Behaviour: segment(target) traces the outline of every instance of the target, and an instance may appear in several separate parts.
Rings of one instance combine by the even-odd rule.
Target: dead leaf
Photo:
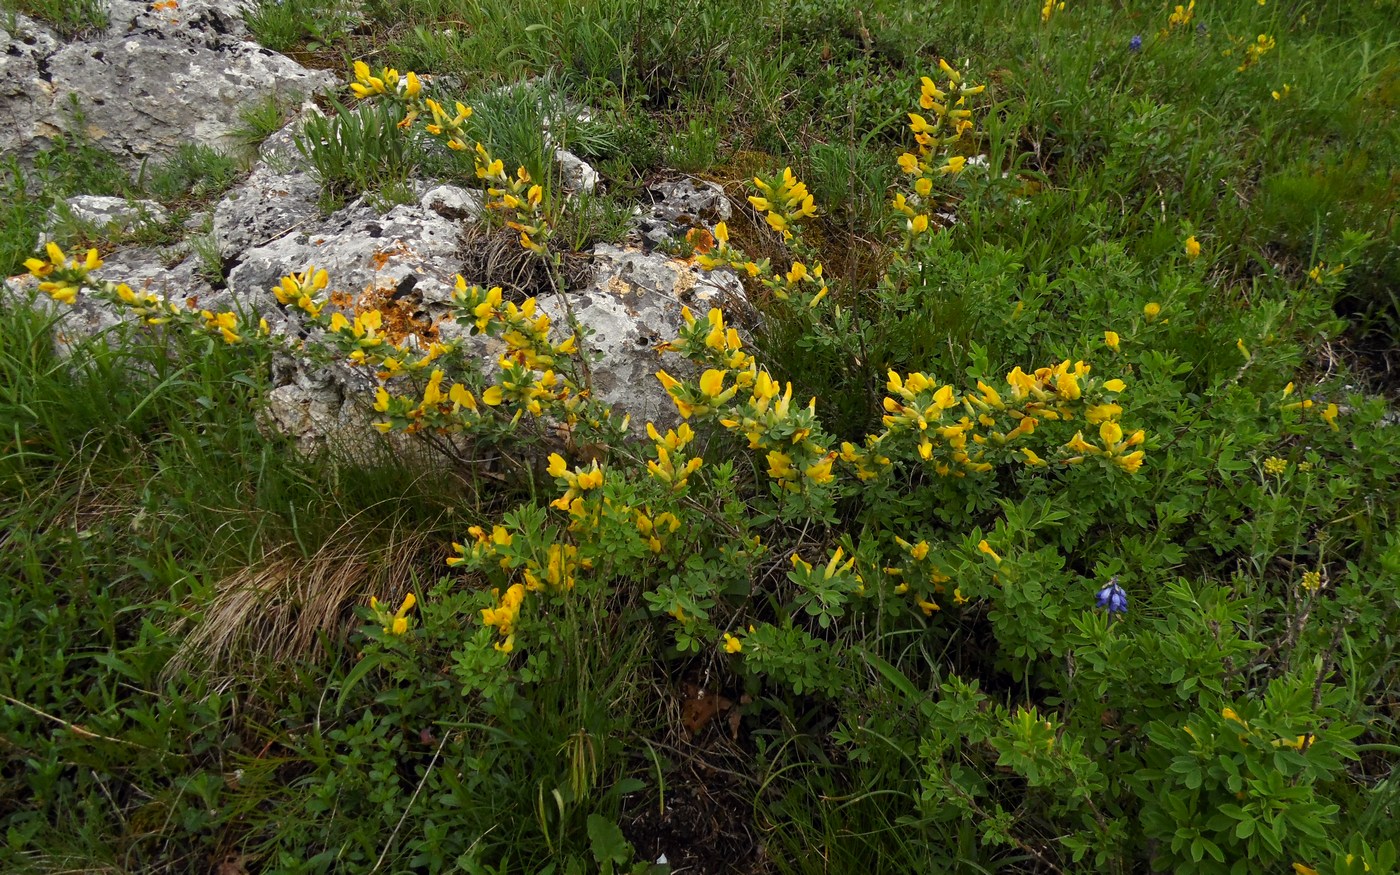
[[[733,707],[733,702],[720,694],[701,688],[694,684],[688,682],[683,685],[682,720],[689,734],[693,737],[706,727],[717,715],[730,711]]]
[[[248,871],[245,866],[246,856],[235,854],[228,854],[217,866],[213,875],[248,875]]]

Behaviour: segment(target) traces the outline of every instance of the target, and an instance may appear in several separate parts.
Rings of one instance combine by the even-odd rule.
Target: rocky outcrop
[[[272,98],[292,106],[314,91],[334,85],[329,73],[311,71],[248,40],[241,14],[246,0],[181,0],[177,3],[155,4],[134,0],[110,0],[110,23],[105,33],[66,44],[35,20],[16,14],[12,33],[0,18],[0,151],[29,159],[61,133],[81,133],[136,171],[144,161],[163,162],[185,142],[231,148],[241,109]],[[74,107],[81,113],[82,129],[78,132]]]
[[[331,276],[330,305],[345,310],[381,309],[411,344],[442,340],[464,344],[488,374],[496,368],[501,342],[470,333],[450,319],[451,297],[469,245],[497,246],[507,259],[524,257],[514,240],[467,232],[483,218],[482,193],[433,180],[414,180],[411,202],[390,206],[364,196],[325,216],[320,182],[297,146],[297,133],[317,107],[304,101],[298,119],[263,143],[248,175],[186,231],[207,236],[163,249],[132,247],[109,254],[99,276],[159,294],[190,309],[236,310],[252,320],[265,319],[274,334],[305,337],[309,326],[277,302],[271,290],[283,276],[315,266]],[[0,62],[11,75],[0,88],[0,149],[36,150],[71,120],[59,110],[74,93],[85,110],[86,135],[134,168],[146,160],[159,161],[187,141],[221,146],[243,105],[274,95],[300,95],[331,80],[247,42],[237,3],[189,0],[164,5],[113,0],[111,26],[105,34],[67,45],[22,15],[15,30],[27,33]],[[630,417],[639,436],[646,421],[674,424],[677,411],[653,374],[662,365],[679,376],[688,370],[683,360],[662,362],[656,347],[676,335],[684,305],[701,314],[716,305],[741,326],[751,314],[741,283],[731,272],[707,274],[656,245],[729,217],[729,204],[719,185],[685,179],[652,187],[650,203],[638,213],[628,246],[598,245],[586,254],[590,269],[570,270],[570,288],[562,294],[531,280],[510,293],[535,295],[562,335],[574,319],[585,328],[592,393]],[[356,454],[372,444],[373,377],[346,365],[324,365],[284,355],[274,362],[266,422],[310,450],[332,445]],[[128,237],[144,223],[172,224],[159,205],[83,196],[68,201],[67,212],[84,223]],[[121,316],[86,299],[60,317],[59,343],[107,331]],[[567,194],[592,193],[599,187],[599,175],[586,161],[557,148],[558,175]]]

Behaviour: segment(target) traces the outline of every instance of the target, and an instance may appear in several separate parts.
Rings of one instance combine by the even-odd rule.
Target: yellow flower
[[[1149,323],[1153,321],[1161,314],[1161,305],[1155,302],[1150,302],[1143,307],[1143,313]]]
[[[1338,404],[1330,403],[1324,409],[1319,412],[1319,416],[1335,431],[1339,430],[1337,419],[1339,412]]]
[[[916,155],[907,152],[900,155],[898,159],[898,164],[905,173],[912,174],[918,173],[918,159]]]
[[[1002,561],[1001,557],[993,550],[986,539],[982,539],[977,546],[979,551],[991,557],[998,564]]]
[[[1091,424],[1098,424],[1108,420],[1114,420],[1122,414],[1122,408],[1119,404],[1107,403],[1089,407],[1085,412],[1086,420]]]
[[[406,615],[416,604],[416,596],[412,593],[408,593],[404,598],[398,610],[394,614],[390,615],[387,610],[376,598],[372,597],[369,606],[383,626],[383,631],[387,634],[398,636],[402,635],[408,630],[409,622]]]
[[[1104,341],[1106,346],[1110,349],[1116,352],[1120,350],[1120,337],[1116,332],[1109,330],[1104,332]]]
[[[1099,432],[1100,436],[1105,445],[1106,449],[1112,451],[1121,440],[1123,435],[1121,427],[1115,422],[1108,420],[1100,423]]]
[[[1292,866],[1296,875],[1319,875],[1318,870],[1295,861]]]
[[[938,172],[945,175],[952,174],[958,174],[964,170],[966,162],[966,158],[962,156],[955,156],[949,158],[945,164],[938,168]]]
[[[1187,237],[1184,245],[1185,253],[1188,259],[1195,260],[1201,253],[1201,246],[1194,235]]]
[[[929,228],[929,220],[927,215],[919,214],[910,219],[907,224],[908,230],[915,235],[923,233]]]
[[[1141,450],[1117,457],[1113,460],[1129,474],[1134,474],[1139,470],[1144,460],[1145,454]]]
[[[1116,393],[1121,393],[1127,387],[1123,380],[1114,378],[1107,381],[1103,384],[1105,390]]]
[[[932,188],[932,180],[926,177],[922,177],[915,182],[914,188],[917,194],[923,197],[927,197],[931,194]]]
[[[1022,448],[1021,451],[1025,458],[1025,463],[1030,466],[1036,467],[1045,466],[1048,464],[1044,459],[1040,457],[1033,451],[1027,448]]]
[[[1322,581],[1320,572],[1315,570],[1311,570],[1304,573],[1301,580],[1301,587],[1310,594],[1315,594],[1321,589]]]
[[[1277,476],[1283,474],[1287,469],[1288,464],[1286,460],[1275,456],[1271,456],[1263,461],[1263,468],[1266,473],[1273,476]]]
[[[723,638],[723,646],[726,653],[732,654],[741,652],[743,645],[740,639],[728,633],[724,633]]]

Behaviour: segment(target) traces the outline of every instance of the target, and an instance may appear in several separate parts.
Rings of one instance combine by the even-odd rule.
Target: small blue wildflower
[[[1115,574],[1107,584],[1098,591],[1096,598],[1098,606],[1107,610],[1109,614],[1126,613],[1128,606],[1128,598],[1126,593],[1118,583],[1118,578]]]
[[[1141,35],[1135,35],[1130,39],[1129,48],[1130,52],[1135,53],[1139,53],[1142,48],[1142,39]]]

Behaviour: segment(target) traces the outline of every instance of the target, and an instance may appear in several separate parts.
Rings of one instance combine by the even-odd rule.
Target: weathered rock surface
[[[275,313],[275,303],[269,291],[283,275],[313,266],[326,270],[331,278],[330,290],[356,297],[379,295],[413,296],[424,305],[441,309],[450,299],[461,263],[459,252],[462,220],[434,211],[433,204],[450,213],[480,214],[479,200],[475,193],[439,185],[425,192],[419,203],[396,206],[382,213],[367,199],[361,199],[330,216],[303,223],[301,227],[240,252],[227,284],[233,297],[264,314]],[[231,239],[231,230],[221,240]]]
[[[184,142],[231,148],[241,109],[271,97],[293,104],[317,89],[330,87],[335,81],[329,73],[306,70],[289,59],[248,41],[240,13],[248,0],[186,0],[170,8],[155,9],[144,0],[110,0],[110,25],[104,34],[66,44],[34,20],[16,14],[14,32],[0,30],[0,151],[30,158],[57,135],[74,130],[71,102],[75,97],[83,115],[83,134],[114,154],[134,172],[145,159],[159,163],[173,155]]]
[[[731,319],[747,323],[753,316],[741,283],[731,271],[704,273],[687,262],[638,249],[599,244],[592,252],[596,275],[587,287],[569,292],[567,306],[579,322],[593,330],[585,346],[603,357],[591,370],[593,394],[613,407],[616,412],[631,414],[633,432],[641,435],[647,420],[666,427],[679,422],[678,410],[654,375],[663,364],[655,347],[674,338],[682,322],[681,310],[684,305],[700,316],[717,306]],[[540,299],[541,308],[557,324],[567,324],[566,304],[555,295]],[[677,377],[687,374],[691,366],[676,355],[668,355],[663,365]]]
[[[562,185],[565,191],[572,194],[578,193],[591,194],[595,192],[600,178],[597,172],[591,165],[572,153],[562,149],[555,149],[555,161],[560,173]]]
[[[294,142],[308,114],[320,112],[308,102],[296,118],[263,143],[251,173],[242,183],[227,193],[215,208],[213,218],[213,237],[220,256],[230,258],[247,249],[268,243],[319,218],[320,186]]]
[[[718,183],[694,178],[684,178],[651,185],[647,190],[652,199],[651,208],[641,210],[636,221],[637,232],[646,243],[653,245],[662,243],[669,239],[682,239],[691,228],[710,227],[719,222],[727,220],[732,214],[730,203],[723,189]]]
[[[298,118],[264,143],[249,175],[187,231],[210,234],[203,257],[188,242],[168,249],[128,248],[109,255],[98,276],[161,294],[187,308],[236,311],[253,320],[265,318],[274,334],[304,336],[306,325],[277,302],[271,290],[284,275],[314,266],[328,271],[333,306],[352,309],[392,307],[420,340],[437,338],[466,344],[489,374],[504,346],[446,320],[457,275],[463,270],[463,230],[483,217],[482,193],[426,180],[414,182],[415,202],[385,208],[364,197],[329,215],[322,215],[320,182],[295,144],[304,119],[319,110],[305,101]],[[332,81],[248,42],[238,11],[246,1],[185,0],[162,11],[135,0],[114,0],[108,33],[68,45],[21,15],[9,52],[0,56],[0,149],[30,154],[71,123],[61,110],[72,93],[83,105],[87,135],[135,168],[144,159],[161,160],[187,141],[223,145],[243,105],[272,96],[303,95]],[[655,348],[675,335],[684,305],[699,314],[716,305],[741,325],[752,315],[737,277],[725,272],[706,274],[692,264],[651,250],[659,243],[729,216],[724,190],[712,183],[683,180],[656,186],[634,236],[642,246],[595,246],[592,279],[565,293],[540,295],[539,304],[563,333],[571,315],[591,331],[586,346],[601,357],[589,368],[594,394],[631,418],[638,435],[646,422],[675,423],[676,408],[653,375],[660,366],[684,375],[688,365],[674,356],[664,363]],[[310,451],[331,444],[354,453],[374,445],[377,436],[370,428],[374,378],[353,368],[278,357],[265,421]],[[129,232],[143,221],[170,222],[156,204],[141,212],[120,199],[76,198],[69,205],[76,218]],[[95,334],[116,325],[122,316],[88,299],[62,316],[60,339]],[[593,192],[600,179],[589,163],[559,148],[555,156],[566,192]],[[586,110],[566,107],[571,117],[586,117]]]
[[[80,195],[65,199],[66,214],[75,221],[111,234],[127,234],[147,228],[157,228],[169,223],[171,217],[159,203],[147,200],[130,201],[124,198],[107,196]],[[50,231],[66,218],[58,213],[50,216]]]

